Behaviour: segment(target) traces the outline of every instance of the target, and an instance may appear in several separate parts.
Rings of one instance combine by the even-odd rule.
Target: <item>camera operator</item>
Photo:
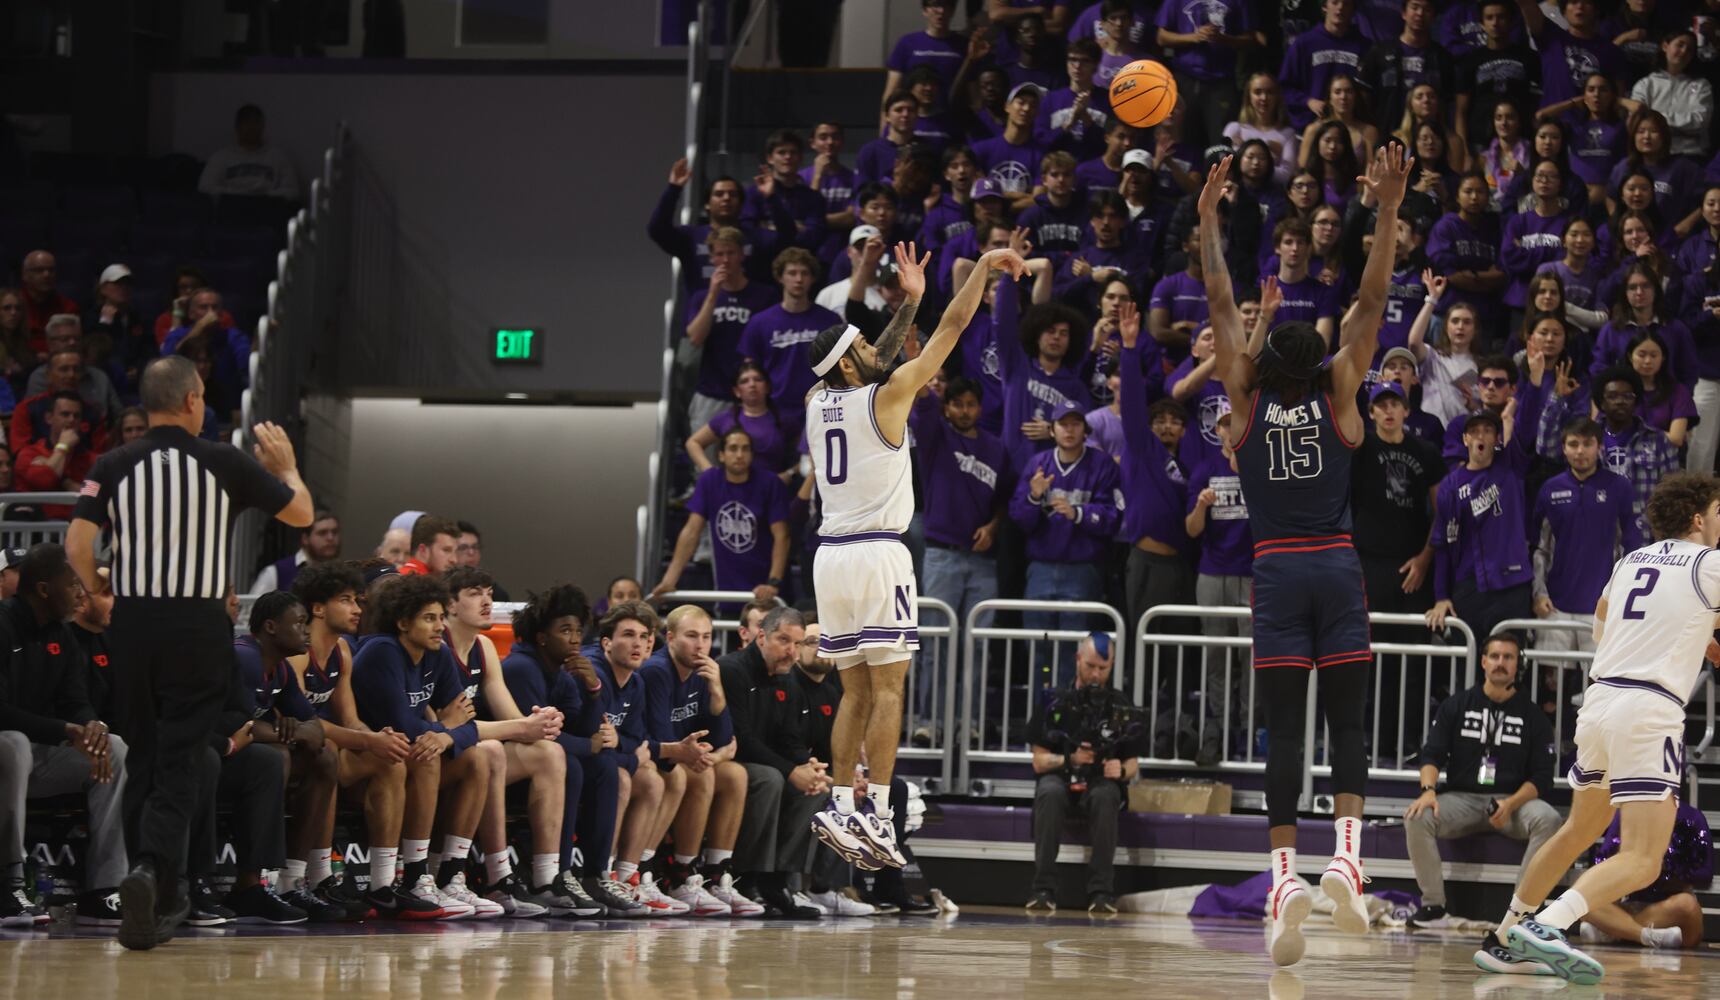
[[[1080,642],[1074,679],[1069,687],[1044,691],[1045,698],[1028,721],[1027,730],[1037,780],[1033,817],[1036,865],[1028,911],[1050,913],[1056,910],[1056,863],[1065,819],[1073,809],[1083,810],[1092,844],[1087,876],[1088,912],[1099,914],[1117,913],[1113,884],[1113,862],[1118,839],[1118,815],[1126,800],[1126,784],[1138,774],[1137,756],[1144,729],[1140,710],[1122,693],[1109,685],[1114,659],[1112,637],[1096,631]]]

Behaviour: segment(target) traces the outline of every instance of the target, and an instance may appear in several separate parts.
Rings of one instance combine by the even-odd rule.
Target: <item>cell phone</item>
[[[1497,799],[1490,799],[1488,803],[1487,814],[1490,817],[1498,811],[1499,807],[1499,803]]]

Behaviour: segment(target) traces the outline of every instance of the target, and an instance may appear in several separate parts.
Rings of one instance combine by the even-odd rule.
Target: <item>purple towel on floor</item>
[[[1266,916],[1265,903],[1272,886],[1271,872],[1264,872],[1233,886],[1215,884],[1210,886],[1197,897],[1189,913],[1189,917],[1200,917],[1238,919],[1262,919]],[[1419,897],[1411,893],[1392,890],[1379,890],[1372,893],[1394,904],[1394,911],[1406,911],[1411,914],[1419,904]]]

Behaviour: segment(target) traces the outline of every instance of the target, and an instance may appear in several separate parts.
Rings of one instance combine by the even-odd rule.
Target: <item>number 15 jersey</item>
[[[1625,686],[1660,688],[1682,703],[1688,699],[1700,676],[1707,643],[1712,636],[1720,606],[1720,553],[1694,542],[1667,539],[1633,551],[1618,561],[1606,590],[1607,615],[1589,675],[1593,681],[1623,681]]]
[[[828,538],[876,532],[899,534],[908,529],[913,513],[912,475],[904,428],[903,446],[892,446],[884,437],[876,420],[875,397],[880,385],[874,384],[856,388],[821,388],[808,399],[805,424],[808,448],[814,465],[822,515],[820,534]]]
[[[1258,553],[1266,542],[1296,539],[1325,540],[1349,534],[1351,526],[1350,502],[1352,453],[1359,443],[1347,440],[1338,428],[1329,395],[1321,393],[1285,405],[1276,391],[1256,389],[1236,449],[1238,475],[1249,506],[1250,526]]]

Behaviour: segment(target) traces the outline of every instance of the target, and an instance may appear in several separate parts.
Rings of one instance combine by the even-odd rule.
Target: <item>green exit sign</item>
[[[495,329],[491,337],[492,358],[495,364],[523,364],[534,365],[541,364],[544,344],[544,330],[524,328],[520,329]]]

